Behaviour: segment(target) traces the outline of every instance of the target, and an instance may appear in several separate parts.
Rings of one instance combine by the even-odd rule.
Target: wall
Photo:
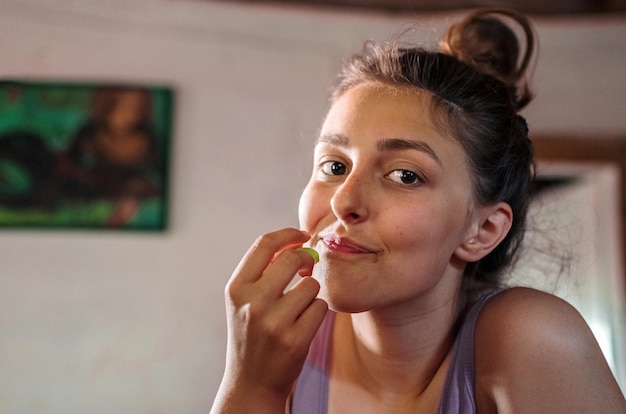
[[[225,330],[222,287],[243,253],[259,234],[278,227],[297,226],[296,212],[299,190],[306,181],[310,167],[309,150],[325,108],[326,90],[343,56],[358,47],[364,38],[384,38],[417,21],[418,35],[434,42],[452,15],[391,16],[368,14],[332,14],[321,11],[236,6],[223,3],[171,1],[140,1],[0,0],[0,77],[154,82],[172,85],[177,91],[175,135],[172,158],[171,228],[161,234],[1,230],[0,239],[0,413],[199,413],[208,411],[223,369]],[[536,73],[537,100],[527,114],[531,128],[541,132],[581,132],[613,134],[626,132],[626,118],[623,113],[626,84],[622,68],[626,47],[624,18],[584,18],[555,20],[544,18],[536,21],[543,51]]]

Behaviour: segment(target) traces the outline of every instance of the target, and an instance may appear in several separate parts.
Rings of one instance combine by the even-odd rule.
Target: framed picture
[[[168,166],[172,129],[173,91],[164,86],[0,80],[0,227],[27,228],[77,228],[159,231],[167,228]]]

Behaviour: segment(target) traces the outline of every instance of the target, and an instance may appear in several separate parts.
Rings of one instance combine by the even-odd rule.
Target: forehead
[[[367,129],[374,132],[384,128],[379,134],[393,134],[394,129],[418,128],[424,130],[435,130],[432,117],[433,105],[432,97],[426,92],[410,87],[393,86],[376,82],[369,82],[360,84],[349,89],[332,104],[324,123],[324,130],[338,127]]]
[[[454,145],[461,145],[451,130],[441,123],[442,118],[435,100],[430,93],[410,86],[398,86],[385,84],[378,82],[367,82],[355,86],[349,89],[336,100],[329,109],[322,128],[322,135],[327,134],[343,133],[350,129],[377,136],[381,138],[414,134],[444,139]]]

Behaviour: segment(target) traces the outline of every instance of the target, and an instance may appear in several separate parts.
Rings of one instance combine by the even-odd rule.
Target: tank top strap
[[[336,313],[331,311],[328,311],[310,346],[308,355],[300,375],[296,383],[293,396],[291,412],[295,414],[326,414],[328,409],[328,396],[329,384],[328,371],[329,357],[332,341],[332,335]]]
[[[464,319],[452,349],[452,358],[448,371],[439,409],[439,414],[476,414],[476,409],[474,395],[475,371],[474,348],[475,328],[478,317],[484,305],[487,301],[498,293],[503,289],[496,289],[485,294],[478,299],[472,306]]]

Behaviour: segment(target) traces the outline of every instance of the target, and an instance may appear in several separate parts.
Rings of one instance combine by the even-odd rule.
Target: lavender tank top
[[[438,412],[440,414],[475,414],[476,410],[474,398],[474,334],[477,318],[484,304],[501,290],[495,290],[484,295],[473,304],[463,322],[453,346],[451,363],[448,371]],[[335,317],[335,312],[328,312],[312,343],[301,374],[297,380],[292,402],[291,414],[327,414],[329,381],[327,373],[331,340]]]

